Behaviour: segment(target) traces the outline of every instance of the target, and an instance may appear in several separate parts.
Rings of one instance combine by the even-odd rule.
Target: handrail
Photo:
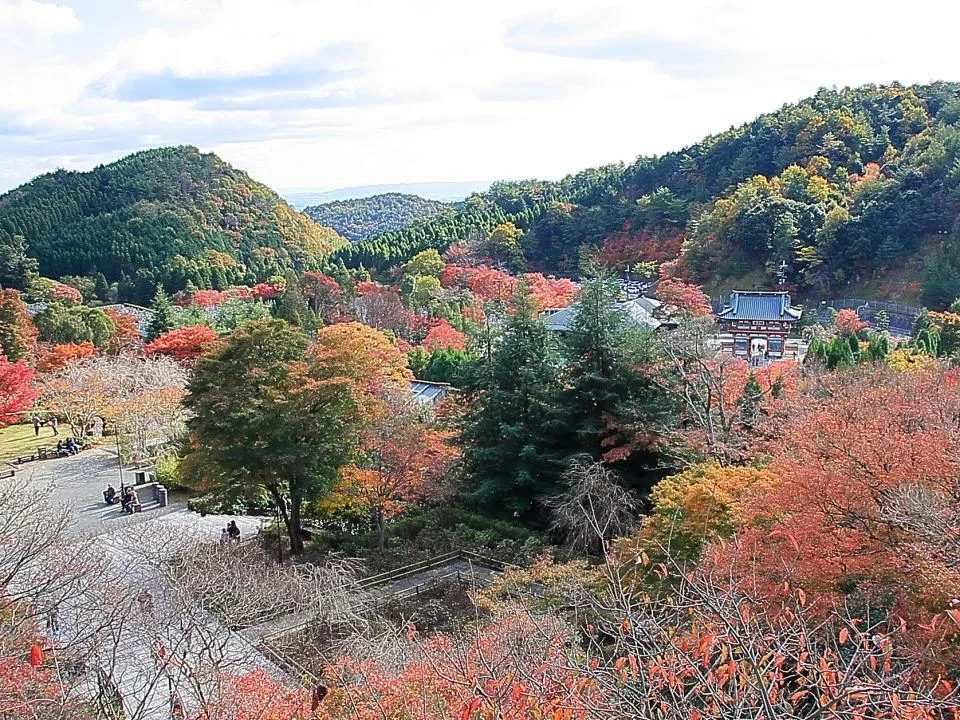
[[[441,566],[452,560],[458,559],[460,555],[459,551],[452,551],[445,554],[407,565],[398,568],[361,579],[358,584],[362,587],[373,587],[388,581],[401,579],[415,573]]]
[[[440,567],[459,559],[496,571],[503,571],[509,568],[518,568],[518,565],[488,557],[466,550],[456,550],[422,561],[366,578],[357,583],[360,590],[368,590],[391,581],[401,580],[416,574]],[[404,597],[422,587],[463,572],[457,569],[429,578],[408,588],[402,588],[393,592],[388,592],[370,600],[371,605],[376,605],[394,598]],[[297,632],[311,625],[313,620],[309,619],[261,637],[261,643],[270,642],[280,637]],[[282,613],[264,620],[262,624],[284,617]]]
[[[263,642],[266,638],[262,639],[260,643],[256,645],[249,640],[240,632],[234,632],[234,636],[242,643],[255,652],[260,652],[266,655],[276,665],[278,669],[289,677],[291,674],[284,666],[292,667],[292,669],[301,674],[301,678],[294,678],[299,680],[301,684],[304,676],[310,679],[315,686],[319,679],[311,672],[294,660],[286,657],[267,645]]]
[[[374,587],[388,581],[402,579],[416,573],[444,565],[453,560],[460,559],[474,562],[492,569],[501,570],[511,567],[519,567],[514,564],[467,550],[461,550],[450,551],[450,552],[362,579],[357,584],[363,588]]]

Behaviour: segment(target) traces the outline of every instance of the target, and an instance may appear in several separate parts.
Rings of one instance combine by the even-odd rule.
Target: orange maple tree
[[[326,326],[318,331],[312,349],[315,366],[324,379],[339,377],[348,378],[362,396],[361,401],[374,397],[379,393],[389,390],[407,390],[407,385],[413,376],[408,367],[406,356],[381,332],[360,322],[347,322]]]
[[[464,350],[466,347],[466,335],[452,327],[446,319],[442,318],[433,322],[428,331],[421,344],[425,348],[430,351],[441,349],[449,349]]]
[[[361,456],[358,462],[341,470],[341,481],[335,492],[347,503],[356,502],[367,512],[377,533],[379,548],[385,547],[385,521],[400,513],[409,503],[424,499],[439,500],[450,493],[450,485],[444,482],[447,473],[458,454],[451,442],[451,433],[432,427],[408,394],[400,394],[391,391],[380,395],[361,431]]]
[[[951,599],[960,596],[960,574],[953,561],[958,551],[956,510],[949,498],[957,497],[960,472],[960,433],[955,420],[960,414],[960,384],[940,367],[899,374],[883,367],[859,367],[854,370],[824,375],[809,391],[799,394],[778,413],[777,431],[767,447],[774,457],[768,469],[777,479],[776,485],[744,507],[744,527],[739,543],[716,550],[715,559],[750,574],[769,597],[780,598],[789,586],[801,587],[829,608],[853,602],[874,602],[912,623],[916,638],[934,613],[949,611]],[[939,633],[951,628],[949,623],[941,623]]]
[[[97,349],[90,340],[78,344],[74,343],[67,343],[55,345],[42,355],[37,364],[37,370],[41,372],[55,372],[66,366],[69,362],[97,355]]]
[[[130,351],[139,346],[142,340],[138,322],[132,315],[111,309],[104,311],[114,324],[115,330],[105,348],[108,353],[115,355]]]
[[[195,325],[174,329],[156,338],[145,346],[144,351],[151,355],[164,355],[180,361],[192,361],[204,354],[218,339],[217,332],[204,325]]]

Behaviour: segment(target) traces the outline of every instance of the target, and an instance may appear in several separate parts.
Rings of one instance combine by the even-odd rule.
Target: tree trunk
[[[377,533],[378,545],[378,549],[382,552],[385,548],[385,533],[384,520],[382,508],[374,508],[373,518]]]
[[[292,512],[288,514],[283,495],[278,488],[270,485],[269,490],[274,499],[275,504],[279,515],[282,519],[287,531],[291,544],[291,553],[299,552],[295,549],[296,545],[294,538],[295,536],[299,536],[299,511],[297,515],[298,521],[296,526],[292,519]],[[278,543],[282,543],[281,537],[278,537]],[[300,546],[302,552],[302,540]]]
[[[303,554],[304,548],[300,519],[301,501],[297,496],[291,499],[291,508],[288,528],[291,542],[291,553],[296,554]]]

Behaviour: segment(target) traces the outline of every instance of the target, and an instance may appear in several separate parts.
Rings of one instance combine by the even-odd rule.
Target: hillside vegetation
[[[212,154],[202,154],[194,146],[147,150],[86,172],[57,171],[40,177],[0,197],[0,249],[7,258],[0,265],[0,284],[22,287],[31,264],[22,255],[35,258],[42,276],[102,276],[107,283],[117,283],[117,297],[145,302],[151,298],[158,283],[173,291],[189,286],[220,289],[239,282],[255,283],[283,273],[288,268],[305,270],[318,267],[326,255],[347,243],[340,235],[297,212],[271,190]]]
[[[908,263],[921,264],[917,274],[923,280],[906,291],[932,306],[944,306],[960,294],[960,229],[955,227],[960,205],[960,84],[940,82],[908,87],[895,85],[820,91],[815,95],[673,153],[639,158],[633,163],[586,170],[557,182],[531,181],[495,183],[488,192],[472,195],[456,213],[423,220],[407,228],[369,238],[339,253],[347,264],[387,268],[428,247],[442,248],[510,220],[524,232],[523,247],[527,262],[540,269],[574,270],[587,250],[614,267],[640,263],[667,264],[663,270],[722,290],[747,279],[750,286],[773,285],[781,266],[794,290],[807,295],[839,295],[854,287],[878,283]]]
[[[321,225],[330,227],[348,239],[356,241],[387,231],[403,229],[413,221],[452,210],[449,205],[414,195],[399,193],[387,193],[370,197],[335,201],[306,207],[303,212]]]

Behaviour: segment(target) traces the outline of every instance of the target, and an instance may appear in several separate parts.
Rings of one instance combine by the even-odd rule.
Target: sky
[[[0,0],[0,193],[55,168],[86,169],[143,148],[187,144],[215,153],[281,192],[391,183],[561,177],[584,168],[674,150],[811,94],[821,87],[960,79],[956,32],[960,8],[947,0],[807,0],[802,3],[771,0],[590,0],[436,0]]]

